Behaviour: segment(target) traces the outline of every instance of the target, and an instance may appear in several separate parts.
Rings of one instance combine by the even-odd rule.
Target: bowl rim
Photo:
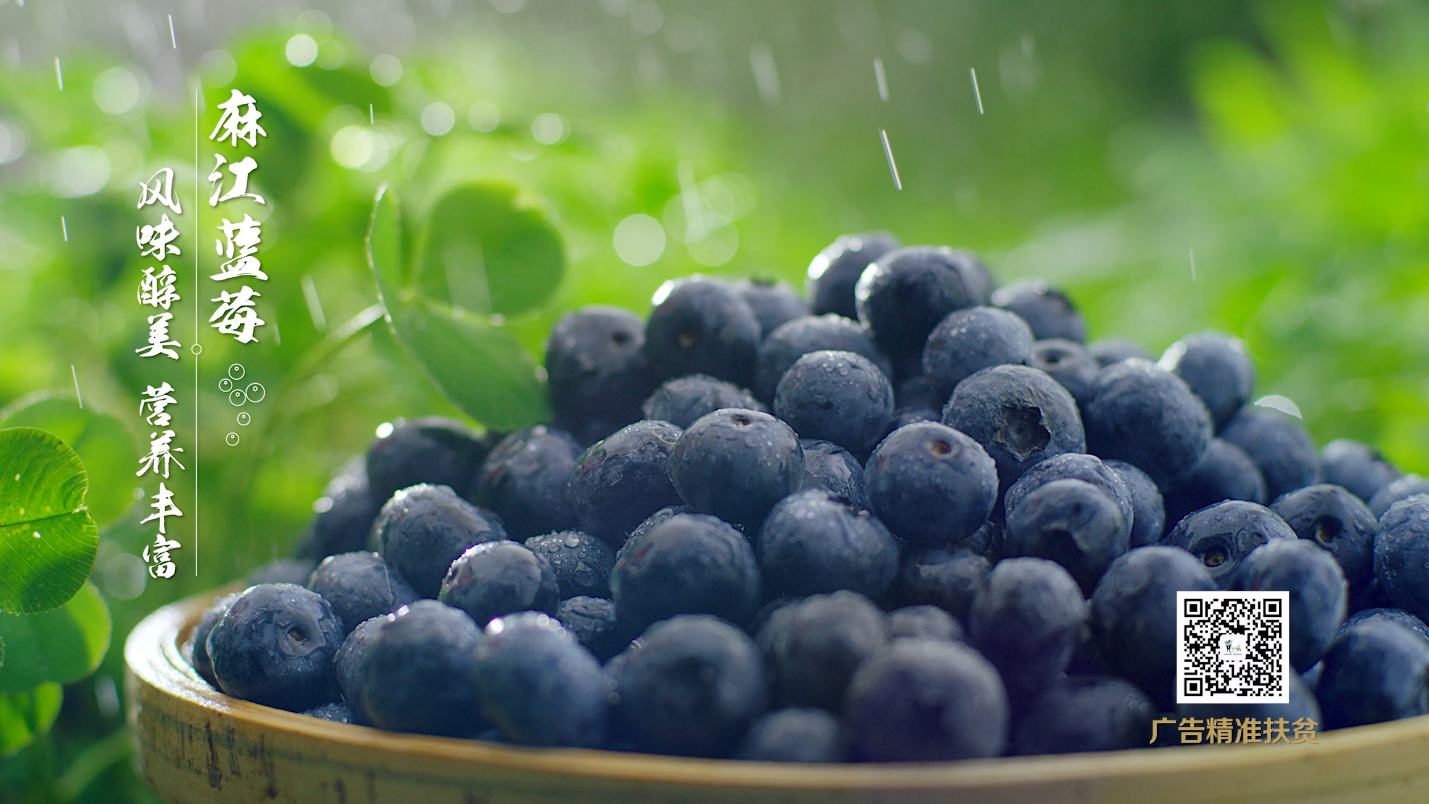
[[[1316,733],[1316,743],[1264,745],[1185,745],[1160,748],[923,763],[859,763],[809,764],[694,758],[592,749],[518,747],[473,739],[397,733],[360,725],[336,723],[233,698],[213,689],[190,665],[181,646],[203,611],[230,588],[192,596],[158,609],[142,620],[130,633],[123,648],[130,681],[130,723],[135,721],[138,698],[132,686],[137,682],[204,710],[207,715],[273,728],[336,747],[378,748],[393,755],[478,764],[495,769],[583,778],[731,788],[822,790],[938,790],[1008,786],[1076,784],[1241,770],[1293,769],[1330,758],[1369,752],[1410,741],[1429,741],[1429,715],[1378,724]]]

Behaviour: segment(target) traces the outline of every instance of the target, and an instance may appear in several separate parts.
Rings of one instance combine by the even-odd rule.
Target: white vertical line
[[[77,377],[77,371],[74,364],[72,364],[72,374],[78,402],[80,408],[83,409],[83,401]]]
[[[901,191],[902,188],[901,181],[891,149],[886,130],[880,129],[880,135],[892,176],[897,190]]]
[[[63,78],[60,58],[56,56],[54,60],[58,86],[60,91],[64,90]]]
[[[65,242],[68,242],[67,223],[65,216],[61,216],[62,227],[62,231],[63,237]]]
[[[168,14],[168,19],[171,36],[171,41],[173,49],[177,50],[176,35],[172,15]]]
[[[375,125],[375,114],[374,105],[370,103],[369,106],[369,119],[370,125]]]
[[[970,72],[971,80],[974,91],[978,109],[980,115],[984,114],[983,106],[980,95],[980,92],[975,72],[975,68],[970,68]]]
[[[1194,254],[1193,250],[1188,250],[1190,265],[1191,276],[1194,282],[1196,280],[1196,270],[1194,260]]]
[[[199,354],[194,354],[194,395],[193,399],[194,413],[194,491],[193,514],[194,530],[193,545],[195,578],[199,573],[199,485],[200,463],[199,448],[200,440],[199,417]],[[201,86],[195,85],[195,95],[194,134],[195,138],[194,161],[195,171],[194,175],[195,195],[193,206],[195,217],[195,231],[199,229],[201,212],[199,153]],[[196,286],[193,290],[194,308],[194,346],[199,347],[200,319],[200,295],[201,277],[199,261],[199,248],[194,247],[195,279]]]
[[[889,98],[888,88],[882,60],[878,57],[874,57],[873,63],[879,95],[882,101],[887,102]]]

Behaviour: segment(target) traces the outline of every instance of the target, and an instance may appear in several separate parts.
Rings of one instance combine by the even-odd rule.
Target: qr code
[[[1288,592],[1188,592],[1177,592],[1176,703],[1288,703],[1290,664],[1288,630]]]

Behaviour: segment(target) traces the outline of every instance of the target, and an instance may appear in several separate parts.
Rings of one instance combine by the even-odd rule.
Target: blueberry
[[[481,466],[476,499],[500,517],[508,534],[515,539],[523,539],[534,535],[575,527],[576,519],[570,492],[570,483],[581,448],[574,438],[563,431],[543,426],[538,426],[510,434],[494,447]]]
[[[359,457],[348,463],[327,485],[322,495],[313,505],[314,515],[296,555],[300,558],[319,560],[329,555],[364,549],[382,502],[373,498],[367,479],[364,460]]]
[[[682,431],[679,427],[660,421],[645,421],[629,425],[590,447],[579,457],[571,482],[572,501],[582,530],[617,546],[623,542],[627,534],[648,516],[663,507],[682,503],[667,473],[667,459]]]
[[[1361,499],[1343,487],[1326,484],[1317,484],[1294,491],[1275,501],[1271,508],[1286,521],[1302,540],[1307,540],[1329,551],[1339,562],[1352,591],[1362,590],[1373,577],[1374,540],[1379,524]]]
[[[1157,542],[1163,533],[1165,524],[1167,520],[1163,496],[1153,480],[1145,473],[1129,463],[1113,460],[1104,462],[1106,466],[1114,471],[1127,486],[1131,494],[1134,513],[1129,542],[1130,547],[1138,547]]]
[[[757,634],[757,641],[763,652],[779,702],[786,706],[814,706],[838,712],[852,676],[861,664],[884,647],[889,640],[888,625],[882,612],[866,598],[853,592],[843,591],[825,595],[815,595],[775,610]]]
[[[1376,450],[1365,444],[1347,439],[1334,439],[1320,451],[1320,474],[1323,482],[1345,487],[1365,502],[1369,502],[1378,491],[1401,476],[1400,471]]]
[[[804,474],[799,486],[800,490],[822,490],[860,510],[871,510],[865,490],[863,466],[849,451],[831,442],[812,439],[800,439],[800,445],[803,451],[805,463]]]
[[[1092,342],[1086,346],[1088,354],[1092,356],[1102,368],[1114,363],[1129,359],[1153,360],[1152,355],[1139,344],[1130,340],[1115,338],[1107,338]]]
[[[803,490],[785,498],[774,507],[762,526],[756,545],[766,595],[787,595],[800,596],[846,589],[877,598],[888,588],[898,570],[898,546],[886,527],[866,511],[860,511],[823,490]]]
[[[1181,378],[1147,361],[1127,360],[1107,366],[1098,375],[1084,409],[1088,450],[1105,459],[1125,460],[1143,470],[1160,484],[1176,480],[1190,472],[1200,459],[1211,438],[1211,421],[1205,406]]]
[[[397,490],[420,484],[447,485],[462,497],[469,496],[475,485],[479,468],[494,440],[493,436],[479,437],[468,427],[454,420],[437,417],[428,417],[406,422],[400,420],[378,429],[380,434],[369,446],[365,461],[371,496],[379,505],[386,502]]]
[[[1159,365],[1181,377],[1206,406],[1216,427],[1223,427],[1249,401],[1254,387],[1255,373],[1245,343],[1240,339],[1224,333],[1209,330],[1189,335],[1174,343],[1162,354]]]
[[[1083,589],[1090,591],[1113,561],[1129,549],[1130,524],[1115,499],[1102,488],[1081,480],[1067,479],[1044,483],[1020,500],[1016,507],[1009,511],[1004,539],[1004,552],[1010,556],[1031,556],[1053,561],[1065,568]]]
[[[1058,338],[1080,343],[1085,342],[1085,325],[1081,315],[1063,291],[1041,279],[1024,279],[1010,283],[993,293],[991,300],[994,305],[1015,313],[1027,321],[1037,340]]]
[[[895,403],[898,410],[932,411],[932,416],[924,416],[903,422],[908,423],[913,420],[939,421],[942,404],[946,403],[947,395],[938,396],[930,379],[919,372],[919,374],[902,378],[895,386]]]
[[[304,586],[317,565],[317,560],[309,558],[293,558],[289,559],[277,559],[253,569],[244,579],[245,585],[250,586],[265,584],[289,584]]]
[[[470,547],[480,543],[504,539],[506,534],[499,520],[490,513],[462,499],[446,486],[421,485],[401,490],[384,505],[374,526],[374,535],[379,555],[403,577],[421,597],[436,597],[451,564]]]
[[[743,632],[714,617],[685,614],[654,625],[635,642],[614,670],[621,716],[637,748],[658,753],[716,757],[728,756],[753,723],[768,707],[769,692],[758,647]]]
[[[1000,756],[1007,742],[1009,711],[1005,690],[995,668],[974,650],[961,644],[930,640],[900,639],[862,665],[855,674],[846,698],[846,717],[852,736],[854,760],[873,762],[925,762]]]
[[[757,559],[748,541],[730,525],[710,516],[695,514],[675,515],[626,542],[619,553],[609,581],[619,618],[635,632],[654,622],[680,614],[707,613],[738,623],[746,622],[754,613],[760,602],[760,577]]]
[[[960,383],[943,409],[941,422],[968,435],[978,442],[994,460],[1001,489],[1011,486],[1027,468],[1046,459],[1068,452],[1087,452],[1083,425],[1074,400],[1068,391],[1045,373],[1025,366],[1003,365],[981,370]]]
[[[310,709],[300,713],[307,716],[338,723],[358,723],[356,716],[346,704],[339,702],[330,702]]]
[[[476,648],[476,684],[484,714],[499,730],[503,739],[518,745],[595,747],[603,744],[612,685],[597,661],[557,620],[538,612],[524,612],[492,620],[485,628],[485,637]]]
[[[1291,662],[1298,672],[1305,671],[1319,660],[1339,629],[1346,615],[1347,587],[1344,575],[1338,563],[1328,552],[1302,539],[1290,540],[1274,540],[1252,551],[1241,563],[1229,585],[1230,590],[1258,592],[1284,591],[1289,593],[1289,637]]]
[[[1073,341],[1059,338],[1036,340],[1032,345],[1026,364],[1043,371],[1065,387],[1078,403],[1082,404],[1090,398],[1090,392],[1101,366],[1081,345]]]
[[[1398,608],[1372,608],[1359,611],[1349,616],[1341,626],[1340,633],[1357,623],[1368,620],[1388,620],[1407,627],[1429,643],[1429,625],[1416,616]]]
[[[953,642],[964,642],[968,640],[960,622],[946,611],[934,605],[913,605],[893,610],[888,615],[888,627],[890,639],[919,638]]]
[[[968,435],[938,423],[922,422],[905,426],[889,435],[874,451],[865,469],[865,488],[874,511],[893,533],[913,544],[925,546],[952,546],[966,539],[986,520],[997,498],[997,475],[993,459]]]
[[[393,615],[383,615],[366,620],[358,624],[344,639],[334,657],[334,667],[342,697],[356,718],[353,722],[367,724],[363,697],[362,666],[378,631]]]
[[[547,391],[558,426],[584,443],[591,443],[640,418],[640,404],[655,385],[643,348],[645,339],[644,323],[629,311],[615,307],[592,305],[565,314],[556,322],[546,343],[545,368],[548,376]]]
[[[207,651],[207,638],[232,603],[239,596],[235,593],[214,600],[213,605],[204,611],[198,623],[194,626],[187,644],[187,649],[191,664],[200,677],[216,688],[219,686],[213,672],[212,662]]]
[[[344,637],[343,625],[324,598],[302,587],[289,584],[261,584],[243,591],[229,606],[207,637],[206,647],[219,688],[228,695],[297,713],[336,699],[339,693],[333,665],[334,656]]]
[[[1076,581],[1058,564],[1038,558],[1011,558],[999,562],[992,570],[974,601],[970,612],[969,631],[973,643],[999,671],[1009,696],[1015,701],[1027,700],[1058,678],[1067,667],[1087,616],[1086,603]]]
[[[773,408],[777,416],[789,424],[801,437],[830,441],[858,455],[867,455],[883,433],[894,406],[893,389],[888,379],[874,363],[856,353],[839,351],[818,351],[804,355],[786,372],[777,385]]]
[[[1012,753],[1023,756],[1142,748],[1148,745],[1156,712],[1149,699],[1133,685],[1121,679],[1109,677],[1082,676],[1058,679],[1030,703],[1016,721],[1012,731]]]
[[[1318,457],[1313,443],[1299,421],[1276,411],[1245,407],[1227,423],[1220,433],[1222,438],[1244,449],[1256,463],[1265,479],[1267,499],[1273,500],[1291,491],[1317,482]]]
[[[810,315],[810,309],[795,289],[788,284],[769,277],[757,277],[739,280],[734,287],[751,309],[760,326],[761,336],[766,336],[787,321]]]
[[[515,541],[501,540],[474,545],[453,562],[442,583],[438,599],[443,603],[463,611],[479,625],[485,626],[493,618],[519,611],[554,612],[560,600],[556,575],[548,559]]]
[[[329,556],[314,570],[307,584],[308,588],[325,599],[344,625],[344,637],[363,621],[391,612],[418,599],[418,595],[399,574],[374,552],[358,551]]]
[[[753,379],[755,361],[761,338],[760,325],[753,312],[736,289],[724,281],[697,275],[665,283],[654,295],[655,306],[646,324],[645,351],[657,379],[662,380],[693,373],[707,374],[742,386],[748,386]]]
[[[759,348],[755,378],[753,389],[757,397],[766,401],[772,401],[779,381],[787,370],[802,356],[811,352],[827,350],[853,352],[871,360],[887,374],[892,373],[887,360],[879,352],[864,327],[854,320],[836,315],[821,315],[795,319],[782,325],[767,337]]]
[[[1241,563],[1252,551],[1273,539],[1296,539],[1296,534],[1281,517],[1263,506],[1245,501],[1225,501],[1201,509],[1185,517],[1161,540],[1161,544],[1178,547],[1189,552],[1201,562],[1219,586],[1224,589]]]
[[[1380,518],[1396,503],[1415,495],[1422,494],[1429,494],[1429,478],[1424,478],[1417,474],[1408,474],[1396,479],[1380,489],[1370,500],[1369,507],[1371,512],[1376,518]]]
[[[463,612],[433,600],[420,600],[379,621],[358,665],[360,701],[366,721],[379,728],[395,731],[463,737],[480,731],[486,725],[482,717],[476,682],[477,666],[476,651],[483,638],[479,627]]]
[[[1066,453],[1048,459],[1032,466],[1004,494],[1004,508],[1009,512],[1018,507],[1024,498],[1041,486],[1051,481],[1072,479],[1084,481],[1098,487],[1110,497],[1117,506],[1128,525],[1133,521],[1136,511],[1130,489],[1122,479],[1121,475],[1095,456],[1081,453]]]
[[[628,633],[619,623],[613,602],[604,598],[585,596],[575,596],[562,601],[556,610],[556,617],[569,632],[600,661],[608,660],[630,644]]]
[[[829,763],[842,762],[847,754],[847,749],[839,721],[826,711],[810,708],[790,708],[771,712],[756,720],[735,753],[733,758],[750,761],[816,763]]]
[[[1333,729],[1389,721],[1429,713],[1429,644],[1405,626],[1390,621],[1363,621],[1348,628],[1336,638],[1325,655],[1321,677],[1316,692],[1324,717],[1324,728]]]
[[[1263,504],[1267,502],[1264,478],[1258,466],[1244,450],[1232,443],[1219,438],[1212,438],[1201,458],[1188,474],[1174,481],[1167,481],[1163,498],[1168,522],[1176,523],[1190,513],[1210,505],[1227,500],[1239,500]]]
[[[951,312],[987,302],[981,278],[970,265],[970,256],[944,247],[919,246],[897,249],[886,254],[864,271],[856,287],[858,317],[868,329],[876,345],[896,362],[916,360],[933,329]]]
[[[1177,591],[1211,591],[1216,589],[1215,581],[1196,557],[1181,549],[1162,546],[1147,546],[1130,551],[1114,561],[1102,578],[1090,599],[1089,615],[1092,635],[1103,658],[1112,671],[1136,684],[1159,705],[1168,705],[1174,697]]]
[[[981,369],[1004,364],[1023,364],[1030,358],[1033,340],[1031,329],[1019,316],[999,308],[982,306],[958,310],[945,317],[930,333],[922,353],[922,371],[930,384],[935,400],[946,401],[957,384]]]
[[[775,503],[797,489],[802,481],[804,460],[798,437],[790,426],[769,414],[753,410],[732,408],[720,410],[702,417],[682,433],[670,453],[668,464],[669,477],[682,498],[696,510],[742,525],[757,527]]]
[[[646,418],[668,422],[682,428],[687,428],[695,421],[707,414],[723,408],[743,408],[765,411],[764,405],[755,399],[750,392],[730,383],[704,375],[695,374],[668,380],[645,401],[642,408]]]
[[[548,561],[555,575],[561,600],[581,595],[600,597],[609,597],[608,579],[615,562],[615,551],[604,542],[580,531],[568,530],[528,538],[523,545]]]
[[[926,604],[937,606],[965,623],[974,599],[992,568],[991,562],[983,556],[962,550],[951,550],[944,548],[934,548],[911,556],[903,563],[894,588],[894,598],[903,606]]]
[[[1311,686],[1299,675],[1293,673],[1288,677],[1289,699],[1287,703],[1267,703],[1263,702],[1208,704],[1177,704],[1176,713],[1179,717],[1251,719],[1264,720],[1269,718],[1284,719],[1293,729],[1293,724],[1302,718],[1323,725],[1322,713]]]
[[[817,315],[832,313],[851,319],[857,319],[855,291],[859,278],[867,267],[885,254],[902,246],[897,238],[886,232],[869,232],[842,236],[813,259],[807,271],[807,292],[813,312]]]
[[[1394,605],[1422,619],[1429,615],[1429,495],[1414,495],[1394,504],[1379,520],[1379,532],[1374,541],[1374,573],[1380,585]]]

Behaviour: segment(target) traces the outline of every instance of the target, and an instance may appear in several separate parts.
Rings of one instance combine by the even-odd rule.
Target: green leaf
[[[87,676],[97,668],[109,646],[112,627],[110,615],[104,600],[94,584],[86,584],[65,606],[44,613],[31,615],[0,614],[0,634],[8,645],[9,662],[0,668],[0,693],[24,692],[48,682],[69,683]]]
[[[425,298],[404,288],[404,236],[399,201],[386,185],[378,191],[368,238],[368,257],[388,322],[397,338],[410,351],[441,391],[458,407],[485,426],[498,429],[518,429],[550,418],[543,383],[534,359],[510,333],[486,319]]]
[[[98,548],[98,529],[83,501],[87,490],[87,475],[78,455],[53,434],[31,428],[0,429],[0,610],[21,613],[38,613],[61,606],[83,586],[92,568]]]
[[[443,308],[425,300],[417,300],[402,308],[393,318],[393,328],[398,337],[419,361],[436,384],[457,407],[485,426],[499,430],[512,430],[533,425],[549,419],[545,390],[536,366],[529,353],[507,332],[477,317]]]
[[[30,691],[22,693],[0,694],[0,756],[10,756],[25,748],[38,736],[48,732],[58,716],[63,698],[63,687],[57,683],[48,683]]]
[[[400,203],[389,185],[383,184],[377,191],[367,242],[368,259],[378,288],[379,298],[387,311],[387,320],[391,322],[394,309],[402,304],[402,291],[405,286],[403,228]]]
[[[565,270],[563,240],[549,218],[543,199],[508,183],[484,181],[456,187],[437,200],[427,220],[417,265],[416,288],[424,296],[474,313],[511,315],[538,307],[556,291]]]
[[[84,501],[97,523],[102,526],[124,514],[134,503],[134,491],[138,485],[133,471],[140,457],[131,430],[116,417],[80,407],[74,397],[56,393],[23,399],[19,405],[0,412],[0,427],[31,427],[47,431],[66,443],[78,454],[88,474],[91,488]]]

